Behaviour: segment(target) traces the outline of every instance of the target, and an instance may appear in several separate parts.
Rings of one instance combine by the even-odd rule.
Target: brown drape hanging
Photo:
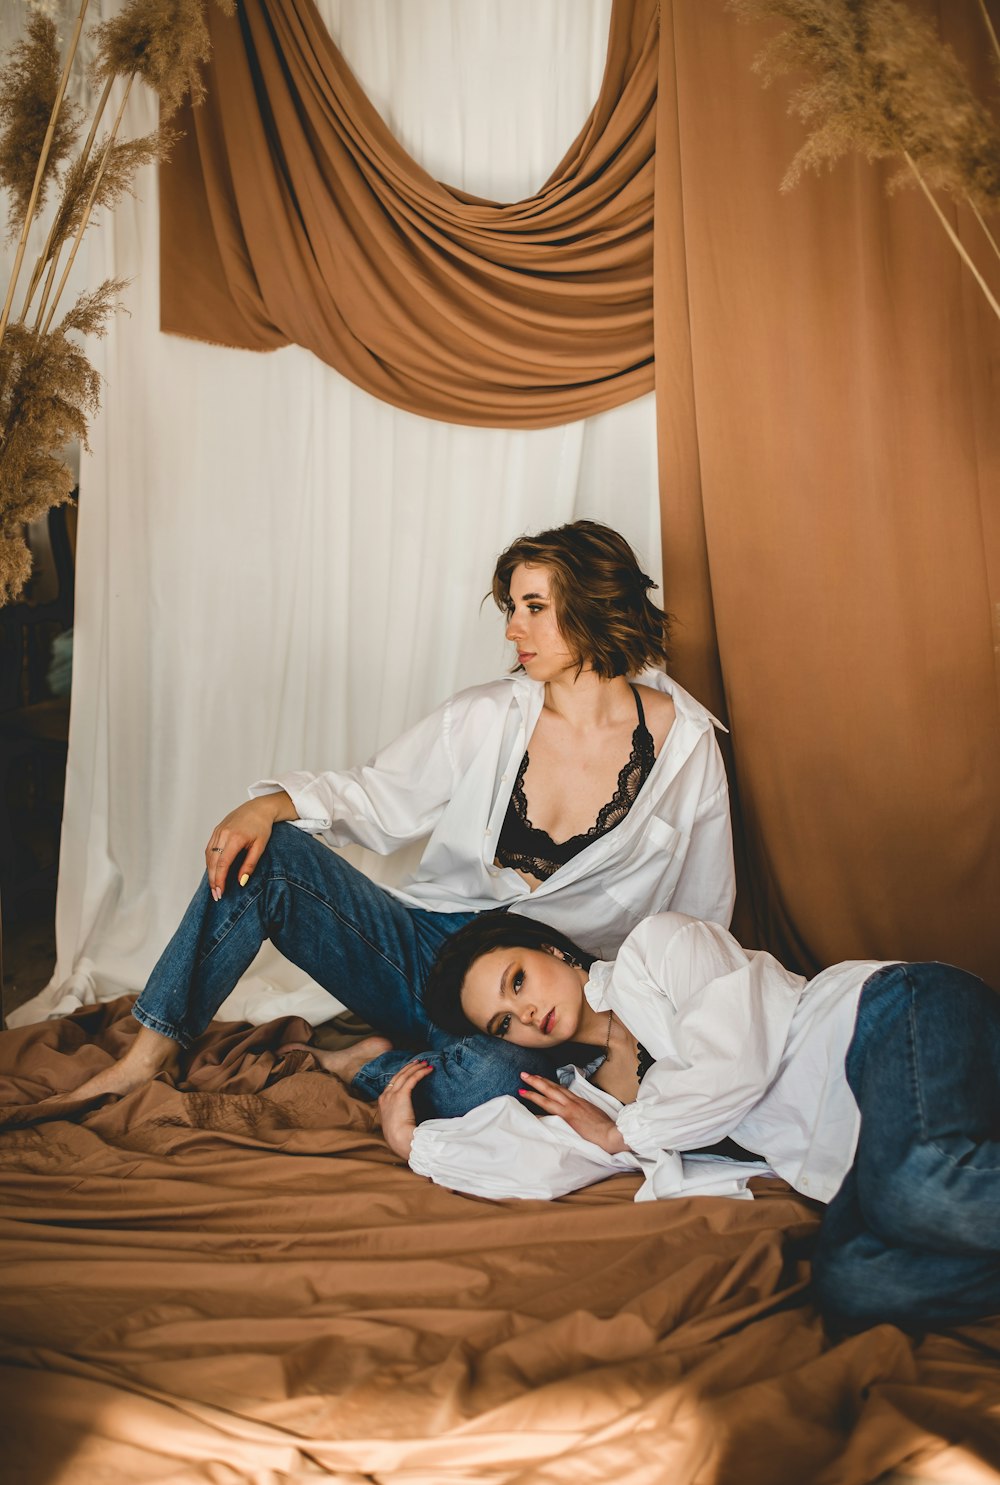
[[[715,0],[662,0],[659,38],[654,0],[615,0],[606,77],[593,117],[547,186],[531,201],[500,207],[435,184],[400,149],[357,86],[307,0],[246,0],[239,33],[216,17],[209,103],[193,114],[182,149],[161,179],[163,328],[228,344],[267,348],[296,339],[382,399],[444,421],[530,427],[585,416],[649,389],[654,328],[665,584],[668,606],[678,616],[673,673],[731,724],[745,850],[736,931],[802,967],[861,956],[949,958],[1000,981],[1000,721],[994,618],[1000,611],[1000,334],[936,221],[916,194],[884,195],[884,173],[856,159],[782,197],[777,185],[802,133],[749,71],[761,32],[739,26]],[[944,11],[951,39],[975,58],[977,16]]]
[[[721,664],[732,733],[747,859],[740,886],[741,930],[803,966],[866,956],[947,959],[978,971],[1000,988],[1000,434],[1000,327],[919,192],[885,193],[888,173],[854,156],[783,196],[777,186],[803,135],[777,90],[765,92],[749,68],[766,30],[738,25],[719,5],[662,0],[661,91],[657,139],[656,357],[666,589],[686,619],[682,679],[711,704]],[[940,5],[945,34],[972,66],[989,67],[977,8]],[[984,265],[985,238],[945,201]]]
[[[652,254],[657,36],[655,0],[616,0],[602,91],[588,122],[547,184],[531,199],[509,205],[487,202],[432,180],[398,144],[349,71],[311,0],[241,0],[237,22],[208,7],[214,37],[206,103],[180,120],[184,134],[171,165],[161,172],[161,328],[244,349],[268,350],[294,341],[376,396],[414,413],[451,422],[524,427],[558,425],[614,406],[652,389]]]

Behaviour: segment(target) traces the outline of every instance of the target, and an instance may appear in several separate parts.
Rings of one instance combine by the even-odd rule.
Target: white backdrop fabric
[[[475,429],[426,421],[376,401],[298,347],[262,356],[169,338],[158,331],[157,205],[153,178],[94,234],[89,276],[129,275],[128,310],[93,351],[107,388],[82,475],[72,719],[57,912],[58,961],[50,987],[10,1019],[17,1024],[141,987],[197,884],[208,834],[254,779],[298,766],[315,770],[356,763],[460,687],[495,676],[511,662],[493,602],[481,606],[497,552],[518,534],[587,515],[621,528],[659,582],[659,513],[652,395],[590,420],[542,431]],[[373,101],[410,152],[439,178],[494,199],[515,200],[538,190],[577,133],[597,96],[606,52],[609,0],[322,0],[321,12]],[[337,1003],[267,948],[220,1014],[259,1021],[294,1011],[318,1022],[335,1013]],[[352,856],[379,880],[389,880],[396,865],[359,852]]]

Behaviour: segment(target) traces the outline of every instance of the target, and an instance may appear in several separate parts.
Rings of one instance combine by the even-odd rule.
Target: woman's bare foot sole
[[[282,1054],[299,1050],[309,1052],[318,1065],[326,1072],[334,1075],[346,1083],[350,1082],[365,1064],[383,1053],[392,1050],[392,1042],[380,1036],[370,1036],[350,1047],[338,1050],[321,1049],[304,1042],[292,1042],[283,1044],[278,1051]]]

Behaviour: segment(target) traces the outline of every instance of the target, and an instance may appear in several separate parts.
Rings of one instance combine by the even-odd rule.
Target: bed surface
[[[282,1041],[309,1033],[302,1021],[213,1026],[173,1072],[127,1098],[38,1123],[35,1104],[49,1092],[71,1090],[125,1047],[137,1027],[124,1000],[0,1035],[0,1399],[5,1478],[22,1485],[95,1485],[113,1482],[391,1482],[395,1485],[567,1485],[611,1481],[624,1485],[854,1485],[890,1472],[965,1485],[997,1480],[1000,1469],[1000,1320],[914,1341],[889,1325],[832,1344],[808,1302],[808,1261],[817,1209],[770,1181],[753,1203],[709,1198],[635,1205],[636,1176],[622,1176],[558,1202],[487,1202],[440,1190],[401,1165],[373,1128],[373,1109],[352,1099],[339,1082],[275,1052]]]

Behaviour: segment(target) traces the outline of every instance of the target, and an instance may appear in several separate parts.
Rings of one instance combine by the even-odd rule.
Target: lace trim
[[[633,733],[630,757],[619,772],[616,790],[611,800],[600,809],[596,823],[587,831],[577,834],[562,842],[555,842],[547,832],[532,825],[528,815],[523,783],[529,760],[529,751],[525,751],[516,778],[495,859],[498,864],[527,872],[544,881],[592,841],[612,830],[627,816],[655,762],[655,748],[652,736],[646,726],[640,698],[633,687],[639,719]],[[504,842],[511,824],[511,809],[515,816],[523,842],[521,847]]]

